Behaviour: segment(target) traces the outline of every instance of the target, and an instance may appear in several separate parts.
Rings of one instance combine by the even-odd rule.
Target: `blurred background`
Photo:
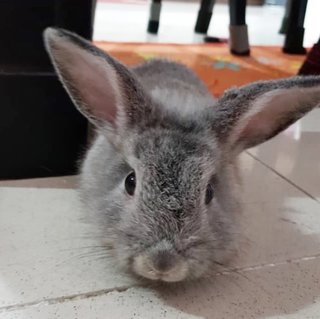
[[[96,14],[94,26],[94,40],[100,40],[123,41],[133,41],[142,42],[146,41],[159,42],[171,42],[180,43],[201,42],[204,37],[194,34],[194,29],[200,4],[200,0],[167,0],[162,2],[160,21],[158,36],[149,35],[146,31],[146,25],[148,20],[150,7],[150,1],[146,0],[97,0]],[[279,45],[283,45],[285,36],[278,33],[285,13],[285,8],[286,0],[247,0],[246,18],[249,29],[249,39],[251,44]],[[213,13],[207,34],[224,38],[229,38],[229,15],[228,0],[216,0],[213,9]],[[307,6],[304,25],[305,25],[304,45],[310,46],[317,42],[320,35],[320,25],[319,20],[320,4],[320,0],[309,0]]]
[[[72,103],[56,77],[44,47],[42,32],[48,25],[68,29],[88,39],[126,64],[132,65],[153,57],[161,57],[178,60],[192,68],[206,83],[211,92],[218,97],[228,87],[247,83],[257,80],[285,77],[297,74],[309,48],[319,41],[320,31],[319,15],[320,11],[320,0],[181,0],[0,0],[0,143],[1,147],[0,166],[0,179],[15,179],[76,174],[78,170],[78,160],[87,148],[88,124]],[[320,41],[314,48],[304,73],[320,72]]]

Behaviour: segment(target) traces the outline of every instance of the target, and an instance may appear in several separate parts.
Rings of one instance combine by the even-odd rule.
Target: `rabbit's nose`
[[[159,252],[152,254],[151,259],[152,266],[156,271],[163,272],[167,272],[174,267],[176,262],[177,256],[171,252],[167,251],[159,251]]]
[[[154,251],[150,253],[142,254],[134,258],[133,268],[135,272],[139,275],[149,279],[156,280],[161,280],[169,282],[174,282],[181,281],[186,278],[188,272],[188,268],[186,262],[179,256],[175,253],[171,251],[160,250],[158,251]]]

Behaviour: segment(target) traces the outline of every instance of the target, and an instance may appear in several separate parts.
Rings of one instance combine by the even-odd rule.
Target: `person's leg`
[[[281,26],[279,32],[281,34],[286,34],[288,27],[289,11],[290,13],[291,4],[293,0],[287,0],[286,3],[285,10],[285,14],[282,20]]]
[[[230,24],[229,28],[230,32],[230,47],[231,53],[238,55],[249,55],[250,51],[248,37],[248,31],[245,18],[246,12],[246,0],[229,0],[230,20]]]
[[[198,14],[195,28],[195,32],[200,33],[207,33],[211,18],[213,9],[215,2],[215,0],[201,0],[200,10],[199,10]]]
[[[161,0],[152,0],[152,2],[150,8],[149,22],[148,23],[147,31],[150,33],[156,34],[158,31],[160,18],[161,6]]]
[[[304,21],[306,10],[308,0],[295,0],[291,2],[288,18],[288,21],[286,34],[285,43],[283,48],[283,52],[291,54],[304,54],[307,52],[303,46],[304,30]]]

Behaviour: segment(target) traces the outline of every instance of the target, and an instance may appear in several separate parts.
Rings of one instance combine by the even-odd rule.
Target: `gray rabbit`
[[[238,199],[237,157],[244,149],[255,146],[271,138],[307,113],[320,102],[320,77],[294,77],[287,79],[260,82],[229,90],[219,99],[215,100],[198,77],[185,66],[164,60],[152,60],[130,69],[79,36],[64,30],[49,28],[45,32],[45,44],[59,77],[78,109],[95,127],[98,133],[84,160],[81,176],[81,197],[88,213],[96,223],[102,237],[112,245],[112,250],[119,265],[128,272],[148,279],[175,282],[204,276],[217,264],[223,263],[236,253],[238,228],[237,220],[241,210]]]

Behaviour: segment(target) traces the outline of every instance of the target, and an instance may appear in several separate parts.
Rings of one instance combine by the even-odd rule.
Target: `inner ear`
[[[90,120],[95,124],[108,122],[114,125],[119,110],[118,106],[122,103],[122,99],[120,91],[119,80],[116,72],[113,67],[109,64],[101,57],[75,44],[64,37],[60,37],[59,39],[49,45],[54,64],[58,70],[60,78],[72,99],[81,112]]]
[[[310,90],[310,95],[312,89],[295,89],[278,89],[266,93],[260,98],[254,101],[249,111],[240,122],[234,133],[233,139],[235,143],[239,144],[241,148],[245,148],[252,147],[269,139],[276,135],[303,115],[310,107],[307,96],[309,94],[306,91]],[[305,111],[301,104],[301,100],[303,99],[305,106]],[[310,102],[312,102],[313,98],[310,98]]]
[[[79,66],[78,68],[69,64],[70,71],[74,73],[74,83],[73,87],[76,89],[82,104],[94,118],[103,120],[111,123],[115,122],[117,111],[117,105],[121,103],[121,96],[118,90],[119,85],[116,73],[112,67],[100,58],[93,58],[91,55],[84,51],[77,50],[74,54],[74,59],[78,59]]]

